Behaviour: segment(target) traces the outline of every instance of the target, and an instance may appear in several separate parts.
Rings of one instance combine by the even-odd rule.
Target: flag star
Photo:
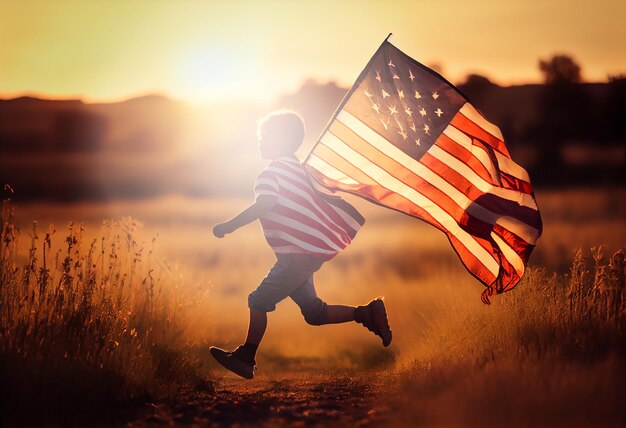
[[[423,108],[425,107],[421,107],[419,111],[419,112],[422,117],[425,116],[426,116],[427,113],[425,109]]]
[[[430,129],[429,125],[425,124],[423,130],[425,134],[429,135],[429,131]]]
[[[434,113],[438,115],[438,117],[442,117],[441,116],[443,113],[440,108],[437,108],[437,109]]]
[[[438,92],[437,91],[433,92],[432,97],[432,98],[436,100],[439,96]]]
[[[411,126],[409,128],[414,132],[416,132],[416,127],[414,122],[411,122]]]
[[[400,98],[404,98],[404,94],[403,90],[398,90],[399,99]]]
[[[396,119],[395,118],[396,125],[397,123],[399,130],[400,128],[400,131],[404,132],[404,129],[401,122]]]
[[[382,93],[383,99],[390,96],[383,88]]]
[[[382,118],[380,118],[380,120],[383,125],[386,131],[388,128],[388,122],[384,122],[386,121]]]
[[[372,98],[373,95],[371,94],[366,90],[364,90],[365,95],[369,98]]]
[[[416,146],[420,146],[420,140],[419,138],[415,140],[414,139]]]
[[[396,114],[397,114],[396,106],[390,106],[390,107],[388,106],[391,115]]]
[[[398,134],[402,136],[404,141],[405,140],[406,140],[408,136],[407,133],[402,130],[397,132],[399,133]]]
[[[380,106],[378,104],[374,103],[373,102],[372,107],[376,112],[378,114],[379,114]]]
[[[418,99],[422,98],[420,93],[416,90],[415,93],[415,98]]]
[[[397,80],[400,79],[398,75],[397,74],[393,74],[393,77],[392,78]]]
[[[392,67],[396,67],[395,66],[392,61],[391,59],[388,64],[388,66]]]
[[[415,77],[412,73],[410,69],[409,70],[409,78],[413,83],[413,81],[415,78]]]
[[[377,79],[380,83],[381,82],[381,78],[380,73],[378,70],[375,71],[376,75],[376,81]]]
[[[412,111],[410,107],[408,107],[404,110],[405,112],[405,113],[411,117],[412,117]]]

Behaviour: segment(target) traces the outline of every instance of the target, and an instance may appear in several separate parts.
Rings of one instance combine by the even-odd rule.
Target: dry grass
[[[394,412],[393,424],[399,426],[621,426],[626,415],[623,405],[626,399],[623,382],[626,371],[626,295],[624,276],[624,253],[620,250],[607,260],[598,247],[586,258],[577,250],[569,275],[549,275],[542,269],[530,269],[515,292],[506,294],[484,310],[470,311],[458,305],[455,314],[430,327],[417,346],[398,363],[395,370],[400,385],[389,405]]]
[[[395,338],[391,348],[382,348],[378,339],[356,324],[310,327],[292,302],[281,303],[269,319],[269,327],[258,357],[260,379],[288,379],[312,369],[332,375],[378,370],[398,381],[389,386],[391,424],[452,426],[553,425],[615,426],[624,415],[618,404],[625,401],[621,380],[625,373],[623,276],[619,277],[618,261],[575,251],[601,244],[610,255],[625,244],[626,193],[623,189],[600,191],[596,189],[537,194],[544,221],[544,232],[522,283],[514,291],[495,297],[489,307],[480,302],[481,285],[463,269],[444,236],[427,224],[363,203],[358,204],[368,221],[351,247],[323,267],[316,276],[317,293],[329,303],[360,304],[384,294]],[[249,226],[222,240],[211,238],[210,226],[246,206],[242,200],[202,201],[170,197],[162,201],[69,205],[34,205],[20,207],[18,223],[25,229],[34,217],[43,224],[64,222],[71,218],[85,223],[86,231],[75,225],[67,242],[51,249],[43,232],[31,253],[25,239],[2,241],[2,355],[13,374],[8,379],[22,398],[39,390],[32,385],[47,385],[45,391],[63,388],[63,396],[88,397],[94,387],[99,397],[147,397],[176,389],[180,372],[192,379],[197,372],[188,360],[198,358],[203,361],[202,372],[209,380],[224,373],[208,359],[207,344],[235,346],[242,340],[247,324],[246,297],[269,269],[274,259],[257,226]],[[140,217],[146,226],[139,230],[127,221],[99,229],[101,217]],[[157,234],[160,252],[176,270],[150,254],[151,236]],[[5,312],[5,304],[20,311]],[[44,400],[48,393],[34,393]],[[39,284],[47,282],[42,295]],[[110,408],[105,400],[99,409]]]
[[[2,210],[0,254],[0,367],[2,382],[2,415],[9,421],[24,423],[49,422],[78,423],[82,420],[122,417],[114,412],[127,406],[124,402],[172,393],[179,385],[195,378],[195,371],[181,338],[185,323],[186,291],[181,289],[181,275],[161,260],[153,253],[154,238],[148,248],[136,240],[139,223],[129,218],[116,222],[105,222],[100,236],[85,242],[84,226],[71,223],[59,246],[52,243],[57,236],[53,228],[40,233],[36,222],[31,228],[26,252],[21,251],[20,244],[24,238],[14,224],[12,208],[6,200]]]

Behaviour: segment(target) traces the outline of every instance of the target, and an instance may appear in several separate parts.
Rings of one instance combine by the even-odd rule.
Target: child
[[[212,346],[209,351],[221,365],[244,378],[253,379],[256,352],[266,329],[268,312],[274,311],[276,303],[290,296],[299,307],[307,323],[315,326],[356,321],[381,338],[384,346],[388,346],[393,338],[388,324],[385,306],[382,299],[375,299],[365,306],[328,305],[317,296],[313,281],[313,275],[321,266],[349,244],[364,220],[352,206],[339,198],[321,194],[314,190],[303,167],[294,154],[304,139],[304,123],[299,115],[291,111],[279,111],[270,114],[259,123],[257,135],[259,152],[262,159],[272,160],[255,181],[255,202],[232,219],[216,225],[213,230],[214,235],[220,238],[259,218],[266,240],[276,254],[277,261],[258,287],[247,297],[250,311],[249,327],[245,343],[231,352]]]

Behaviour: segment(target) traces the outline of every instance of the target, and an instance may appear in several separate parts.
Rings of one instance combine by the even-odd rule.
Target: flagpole
[[[328,130],[333,122],[336,118],[350,97],[365,77],[368,70],[373,60],[388,40],[392,35],[392,33],[389,33],[367,63],[365,67],[359,75],[355,82],[350,89],[343,98],[339,105],[327,123],[324,129],[321,133],[316,142],[302,163],[306,163],[312,153],[318,144],[319,144],[322,137]]]

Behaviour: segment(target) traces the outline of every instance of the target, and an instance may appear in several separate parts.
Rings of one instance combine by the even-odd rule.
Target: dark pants
[[[304,254],[277,254],[277,261],[258,287],[248,297],[248,307],[264,312],[270,312],[275,310],[276,304],[287,297],[291,297],[294,302],[299,306],[306,322],[312,325],[320,325],[325,323],[327,319],[327,304],[317,296],[313,280],[313,274],[320,268],[324,261],[318,258]]]

